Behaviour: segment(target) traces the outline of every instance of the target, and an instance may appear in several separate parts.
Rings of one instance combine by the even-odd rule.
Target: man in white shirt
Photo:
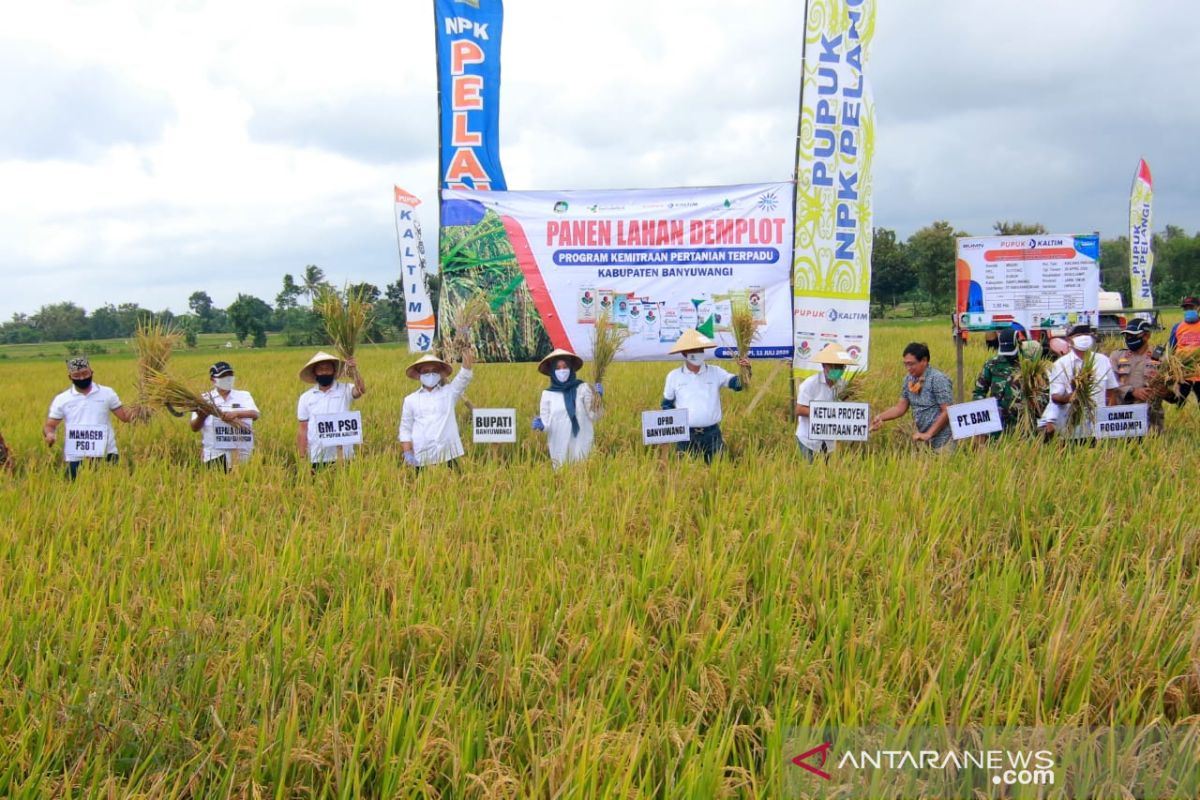
[[[422,357],[407,368],[406,375],[411,379],[420,381],[422,387],[404,398],[398,435],[405,463],[415,468],[419,468],[442,463],[457,467],[456,460],[465,453],[458,429],[455,408],[473,377],[474,353],[468,348],[462,357],[462,366],[452,382],[444,383],[452,370],[451,365],[431,354]]]
[[[317,415],[344,413],[351,409],[352,402],[366,394],[366,386],[353,358],[343,360],[322,351],[314,355],[300,372],[299,377],[303,382],[317,385],[300,396],[297,409],[298,428],[297,433],[297,447],[301,458],[308,457],[313,472],[334,462],[340,457],[347,460],[353,456],[353,445],[326,447],[321,443],[317,434]],[[353,383],[337,382],[337,376],[342,370],[353,379]]]
[[[796,411],[798,422],[796,433],[801,453],[812,464],[816,453],[829,454],[835,447],[837,442],[811,439],[810,407],[813,402],[836,402],[839,383],[844,379],[846,367],[855,364],[854,359],[836,343],[828,343],[812,360],[822,365],[822,372],[808,377],[801,384],[797,392]]]
[[[88,358],[80,355],[67,360],[68,376],[73,385],[55,397],[50,406],[48,416],[43,428],[43,437],[49,447],[56,445],[58,427],[65,422],[67,440],[64,444],[64,455],[68,476],[74,481],[80,464],[86,456],[90,460],[102,458],[108,463],[117,463],[119,458],[111,423],[109,417],[110,413],[123,422],[132,422],[132,415],[112,389],[93,382],[93,373]],[[84,455],[90,450],[93,455]]]
[[[738,376],[716,366],[705,364],[707,350],[718,346],[715,341],[693,329],[684,331],[669,352],[682,354],[685,364],[667,374],[661,408],[666,409],[687,409],[690,441],[677,443],[677,451],[703,456],[706,463],[711,463],[715,454],[725,449],[719,425],[722,414],[720,395],[721,387],[740,392],[743,388]],[[744,357],[737,360],[738,366],[750,367],[750,361]]]
[[[1072,351],[1057,360],[1052,367],[1049,376],[1049,388],[1050,400],[1038,422],[1038,427],[1048,439],[1054,432],[1065,433],[1071,403],[1075,400],[1072,384],[1075,375],[1082,367],[1086,358],[1095,345],[1091,327],[1086,324],[1073,326],[1068,336]],[[1098,352],[1092,354],[1095,379],[1093,399],[1096,408],[1116,404],[1119,381],[1108,357]],[[1076,438],[1091,436],[1091,426],[1086,423],[1073,433]]]
[[[193,412],[190,423],[193,432],[202,431],[202,460],[207,466],[220,467],[226,472],[235,464],[247,461],[253,448],[252,428],[254,420],[259,419],[259,411],[249,391],[234,389],[235,373],[230,364],[224,361],[218,361],[211,366],[209,372],[213,388],[204,397],[223,412],[219,420],[201,411]],[[230,438],[237,441],[222,441]]]

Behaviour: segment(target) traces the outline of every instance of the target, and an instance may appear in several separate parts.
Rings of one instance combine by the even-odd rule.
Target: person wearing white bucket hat
[[[344,360],[321,350],[311,358],[300,371],[299,376],[303,382],[317,385],[301,394],[298,402],[297,417],[299,422],[297,434],[297,447],[302,458],[307,454],[313,472],[337,460],[339,456],[337,447],[325,447],[318,441],[315,429],[317,415],[343,413],[350,410],[353,400],[360,398],[366,393],[366,386],[353,358]],[[347,459],[353,456],[353,445],[341,446],[341,457]],[[353,383],[337,382],[338,374],[343,371],[353,379]]]
[[[418,468],[444,463],[457,468],[456,460],[465,453],[459,432],[455,411],[456,404],[463,396],[473,377],[474,354],[469,347],[462,355],[462,366],[453,381],[448,384],[444,381],[452,371],[451,365],[431,353],[424,356],[405,369],[408,378],[420,381],[421,387],[404,398],[398,436],[406,465]]]
[[[796,435],[802,455],[812,464],[817,453],[827,454],[835,448],[836,443],[831,441],[817,441],[810,438],[810,405],[815,402],[836,402],[839,383],[844,380],[846,367],[856,364],[853,357],[838,345],[830,342],[812,360],[822,365],[822,372],[810,376],[803,381],[797,391],[796,404],[797,423]]]
[[[666,409],[687,409],[690,441],[677,443],[677,451],[703,456],[706,463],[711,463],[715,454],[726,449],[719,426],[722,414],[720,395],[721,387],[740,392],[743,388],[739,377],[715,365],[705,364],[707,350],[717,347],[717,342],[694,329],[686,329],[668,352],[683,355],[685,364],[667,374],[661,408]],[[740,366],[750,368],[750,360],[743,357],[736,362]]]
[[[555,349],[539,362],[538,371],[551,379],[549,387],[542,392],[538,416],[532,422],[533,429],[546,432],[549,452],[553,466],[557,469],[565,463],[583,460],[590,454],[594,438],[593,423],[598,416],[591,387],[577,377],[577,371],[582,368],[584,362],[579,356],[565,349]],[[597,393],[602,394],[603,388],[597,384]]]

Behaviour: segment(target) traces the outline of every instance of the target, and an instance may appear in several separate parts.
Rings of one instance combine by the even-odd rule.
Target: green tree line
[[[89,311],[71,301],[44,305],[34,314],[16,313],[9,322],[0,323],[0,343],[83,342],[132,336],[140,320],[151,319],[173,324],[183,332],[191,344],[199,333],[227,333],[242,343],[249,341],[257,346],[265,345],[267,332],[282,333],[289,345],[318,345],[327,343],[320,318],[310,307],[319,291],[330,287],[321,268],[308,264],[298,280],[291,274],[285,274],[273,305],[256,296],[240,293],[226,309],[218,308],[207,291],[197,290],[188,297],[188,312],[176,314],[169,309],[158,311],[142,308],[137,303],[107,304]],[[368,332],[371,341],[395,341],[402,337],[405,320],[402,283],[399,279],[381,290],[371,283],[351,284],[348,289],[360,292],[376,306],[375,326]]]

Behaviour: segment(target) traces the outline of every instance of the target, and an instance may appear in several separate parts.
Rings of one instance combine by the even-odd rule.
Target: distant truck
[[[1121,313],[1124,309],[1123,299],[1119,292],[1100,291],[1098,296],[1099,306],[1099,319],[1096,332],[1102,335],[1119,335],[1124,329],[1128,319]]]

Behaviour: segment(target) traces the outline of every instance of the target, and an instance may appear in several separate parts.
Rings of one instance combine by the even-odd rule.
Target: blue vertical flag
[[[499,107],[501,38],[503,21],[503,0],[435,0],[435,23],[437,27],[440,139],[440,187],[450,189],[502,190],[507,189],[499,157]]]

